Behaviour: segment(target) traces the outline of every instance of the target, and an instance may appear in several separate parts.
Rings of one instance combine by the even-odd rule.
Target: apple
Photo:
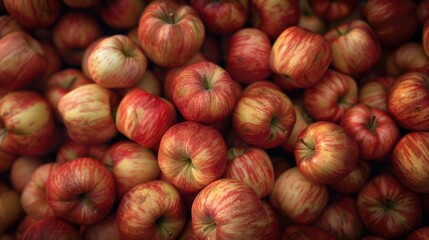
[[[385,67],[385,71],[387,75],[395,78],[408,71],[414,70],[429,64],[429,57],[425,54],[424,49],[422,43],[412,42],[407,42],[402,44],[389,53],[386,60]]]
[[[341,119],[345,112],[353,106],[358,103],[358,86],[354,78],[349,75],[334,70],[328,69],[321,79],[314,85],[304,89],[303,98],[303,102],[305,110],[310,116],[310,117],[316,121],[329,121],[337,124]]]
[[[229,0],[227,1],[223,0],[219,1],[205,0],[194,0],[190,2],[190,6],[195,9],[201,18],[205,28],[207,28],[207,32],[216,35],[225,35],[233,33],[244,27],[248,18],[249,14],[249,10],[250,0]]]
[[[134,187],[125,194],[117,207],[116,222],[122,237],[126,239],[176,239],[183,229],[186,223],[186,215],[183,202],[182,197],[176,188],[171,184],[165,181],[159,180],[155,180],[146,183],[142,183]]]
[[[216,36],[215,36],[209,33],[206,33],[204,38],[203,43],[200,49],[200,51],[202,54],[207,60],[217,64],[221,64],[224,59],[224,53],[222,49],[221,48],[221,43],[222,37],[220,41]]]
[[[311,86],[318,82],[322,77],[330,65],[332,58],[332,52],[331,45],[325,37],[298,26],[292,26],[285,29],[276,39],[273,43],[269,59],[269,63],[273,73],[281,75],[283,77],[283,81],[288,83],[295,88],[303,88]]]
[[[10,169],[14,162],[18,157],[18,155],[16,154],[11,153],[5,150],[0,147],[0,160],[1,158],[0,165],[0,173],[7,173]]]
[[[153,73],[154,72],[146,68],[146,70],[141,79],[137,84],[129,88],[122,89],[118,89],[118,91],[124,90],[119,94],[123,97],[126,93],[134,88],[139,88],[146,91],[150,93],[161,97],[162,96],[163,88],[163,84],[159,78]]]
[[[85,144],[89,145],[106,143],[107,142],[117,135],[118,130],[116,128],[114,116],[114,112],[118,105],[120,100],[116,93],[99,85],[94,83],[90,83],[71,90],[61,98],[58,104],[58,109],[64,124],[67,130],[68,136],[74,141],[81,144]]]
[[[339,71],[353,76],[364,73],[374,66],[380,59],[382,50],[376,35],[373,30],[367,22],[359,19],[344,23],[332,28],[326,33],[324,35],[328,40],[331,45],[332,51],[332,66]]]
[[[55,159],[56,162],[61,164],[75,159],[81,157],[90,157],[101,161],[103,157],[111,145],[107,143],[101,144],[93,144],[89,145],[77,143],[71,139],[66,139],[57,149]]]
[[[276,180],[272,191],[269,197],[270,204],[280,215],[284,216],[293,223],[304,225],[313,223],[322,213],[328,202],[329,197],[328,194],[328,188],[324,185],[314,183],[306,178],[301,172],[298,167],[292,167],[281,174]]]
[[[20,204],[20,194],[16,191],[12,189],[7,185],[3,183],[0,183],[0,207],[1,205],[0,212],[0,231],[2,234],[5,233],[8,228],[18,223],[25,214],[21,205]]]
[[[59,217],[55,216],[50,216],[52,217],[47,217],[31,224],[25,231],[22,236],[22,240],[38,239],[55,240],[77,240],[81,239],[78,229],[73,225],[69,223],[65,220]]]
[[[32,174],[38,167],[44,163],[45,159],[38,157],[22,156],[18,156],[20,157],[16,158],[11,167],[10,172],[10,182],[13,189],[19,193],[23,193],[22,192],[25,186],[30,179]]]
[[[419,21],[420,25],[424,25],[427,19],[428,21],[429,17],[429,0],[423,0],[419,2],[418,2],[416,6],[416,11],[417,17]]]
[[[228,148],[227,157],[228,161],[225,170],[224,177],[237,179],[243,182],[255,191],[258,196],[262,199],[269,195],[273,188],[275,180],[274,175],[274,168],[269,155],[264,149],[255,147],[234,147],[229,149]]]
[[[160,169],[158,163],[156,155],[153,150],[141,146],[137,143],[129,140],[121,140],[111,145],[107,152],[103,157],[102,162],[111,169],[112,174],[113,174],[116,186],[116,190],[118,199],[122,198],[131,188],[139,184],[157,179],[160,173]]]
[[[234,109],[238,96],[234,82],[229,73],[217,64],[208,61],[204,61],[189,65],[177,73],[174,83],[173,96],[173,102],[184,118],[189,121],[194,121],[205,124],[212,124],[216,122],[224,120]]]
[[[266,149],[281,146],[289,137],[296,122],[296,116],[292,101],[287,95],[277,88],[256,82],[246,87],[238,100],[232,114],[232,125],[234,130],[240,139],[252,145]]]
[[[149,148],[154,148],[158,147],[161,138],[167,129],[177,122],[176,107],[169,101],[161,97],[157,96],[138,88],[134,89],[129,91],[120,101],[116,114],[116,126],[117,130],[128,138],[140,144],[141,146]]]
[[[85,62],[87,65],[86,67],[89,78],[99,85],[106,88],[128,88],[137,84],[142,78],[147,68],[147,58],[143,52],[130,38],[125,35],[119,34],[111,35],[103,39],[90,49]]]
[[[389,173],[380,173],[368,181],[359,192],[357,196],[357,208],[362,221],[368,231],[378,236],[390,239],[395,238],[402,238],[418,227],[421,221],[423,210],[420,195],[408,189],[399,182],[395,176]]]
[[[389,89],[386,100],[388,112],[400,126],[408,130],[415,131],[429,131],[429,87],[428,89],[429,81],[429,68],[418,68],[420,69],[407,72],[398,77]]]
[[[27,33],[22,31],[16,31],[8,34],[0,39],[0,87],[6,92],[22,89],[43,76],[47,70],[48,64],[46,56],[40,42]]]
[[[318,227],[311,225],[291,225],[286,227],[283,231],[281,238],[281,240],[311,240],[317,238],[315,239],[322,240],[332,240],[336,239],[324,230]]]
[[[268,219],[268,221],[266,231],[263,239],[266,240],[280,239],[280,237],[282,233],[282,228],[278,214],[267,200],[262,200],[262,204],[266,212]]]
[[[1,15],[0,18],[0,39],[12,32],[16,32],[20,31],[24,32],[26,31],[25,29],[16,19],[9,15]]]
[[[429,164],[429,132],[409,132],[402,136],[394,147],[391,158],[391,166],[395,175],[402,184],[409,189],[415,192],[422,193],[429,193],[429,174],[425,167]]]
[[[280,0],[272,1],[254,0],[250,0],[250,25],[255,28],[259,29],[267,34],[268,37],[273,40],[277,38],[283,30],[291,26],[297,25],[299,21],[300,17],[300,9],[299,0]]]
[[[309,125],[299,136],[299,140],[296,144],[294,154],[297,165],[304,176],[311,181],[318,184],[332,184],[347,176],[354,170],[357,165],[359,154],[359,148],[355,139],[348,133],[346,129],[339,125],[331,122],[323,121],[318,121]]]
[[[268,78],[272,73],[268,61],[271,50],[271,43],[267,34],[263,31],[256,28],[242,28],[233,34],[230,39],[229,47],[227,57],[226,55],[225,68],[234,80],[240,83],[247,84]]]
[[[51,152],[51,140],[55,134],[56,128],[55,128],[53,111],[46,98],[37,92],[20,90],[8,93],[7,95],[0,99],[0,147],[13,154],[35,156],[41,156]]]
[[[111,211],[115,202],[115,198],[116,190],[113,176],[107,168],[99,161],[91,158],[83,157],[62,164],[50,175],[46,185],[46,197],[49,205],[56,216],[59,216],[74,224],[93,224],[98,222],[105,218]]]
[[[312,32],[314,32],[322,35],[326,33],[328,30],[328,22],[317,16],[314,13],[310,6],[308,1],[299,1],[300,7],[300,14],[299,21],[297,25]]]
[[[410,234],[407,236],[406,240],[421,240],[428,239],[429,237],[429,227],[427,226],[423,226],[416,229]]]
[[[146,2],[139,0],[114,0],[112,1],[108,1],[103,3],[100,12],[100,16],[104,23],[113,28],[120,29],[128,29],[137,26],[140,18],[141,14],[146,6]]]
[[[380,76],[370,81],[363,83],[358,86],[358,103],[364,104],[372,107],[376,107],[381,109],[387,111],[386,101],[387,99],[387,94],[388,90],[392,84],[396,79],[392,77],[386,76]]]
[[[222,177],[225,170],[227,159],[227,147],[222,135],[218,131],[211,127],[196,122],[188,121],[184,121],[175,124],[166,131],[162,137],[160,142],[157,156],[160,169],[166,179],[177,187],[180,192],[190,193],[199,191],[212,182]]]
[[[422,28],[422,41],[421,41],[424,52],[428,58],[429,56],[429,18],[425,23]]]
[[[186,224],[180,235],[177,239],[180,240],[199,240],[195,234],[193,230],[192,223],[193,222],[189,219],[186,223]]]
[[[387,112],[375,107],[370,107],[364,104],[357,104],[344,113],[343,117],[341,118],[340,125],[350,133],[356,140],[359,147],[359,158],[366,160],[384,160],[392,150],[400,136],[400,130],[392,117]]]
[[[30,217],[32,216],[26,215],[19,221],[19,222],[17,226],[16,225],[15,239],[17,240],[21,240],[24,233],[27,228],[34,223],[37,222],[37,219]]]
[[[355,167],[350,174],[336,182],[330,185],[329,184],[330,188],[339,193],[348,194],[354,194],[359,192],[359,191],[366,183],[370,179],[372,172],[372,167],[369,161],[359,159],[356,167]]]
[[[9,14],[24,27],[32,29],[49,27],[55,23],[59,17],[61,13],[61,9],[62,5],[60,0],[47,0],[43,1],[35,0],[20,1],[12,0],[3,0],[4,6]]]
[[[200,48],[202,45],[205,34],[205,27],[198,14],[190,5],[178,3],[172,1],[158,0],[150,2],[142,13],[138,25],[138,37],[145,54],[151,61],[157,65],[165,67],[176,67],[181,65],[191,58]],[[174,44],[170,44],[173,40]]]
[[[100,0],[63,0],[63,1],[68,7],[73,8],[88,8],[97,6],[100,2]]]
[[[316,16],[317,16],[329,22],[337,22],[344,19],[353,13],[358,6],[360,0],[321,0],[323,1],[317,0],[309,0],[309,5]]]
[[[121,234],[117,225],[116,218],[116,211],[112,210],[110,214],[107,217],[100,221],[94,224],[88,225],[81,225],[80,228],[80,235],[82,240],[100,239],[109,240],[120,240],[124,239]]]
[[[263,239],[269,222],[267,214],[262,202],[253,190],[241,181],[229,178],[222,178],[211,183],[201,190],[196,197],[192,204],[191,217],[193,229],[196,236],[200,239]]]

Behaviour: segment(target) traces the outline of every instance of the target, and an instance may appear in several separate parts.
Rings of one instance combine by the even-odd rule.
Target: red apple
[[[119,29],[127,29],[138,26],[139,19],[143,11],[146,6],[146,1],[136,0],[115,0],[111,1],[108,1],[103,4],[100,10],[100,17],[108,26]]]
[[[27,0],[23,1],[9,0],[3,0],[3,3],[8,13],[17,21],[24,27],[33,29],[49,27],[55,23],[59,17],[61,13],[61,9],[62,5],[60,0],[46,0],[42,1],[38,0]]]
[[[124,239],[121,234],[117,225],[116,216],[116,211],[112,210],[110,214],[105,218],[99,222],[89,225],[81,225],[80,230],[80,235],[82,240],[102,239],[105,240],[120,240]]]
[[[304,176],[314,183],[323,184],[331,184],[336,182],[350,174],[356,167],[358,160],[359,149],[356,140],[348,133],[346,129],[335,123],[323,121],[319,121],[309,125],[299,136],[299,140],[296,145],[294,154],[297,165]]]
[[[158,65],[165,67],[173,67],[180,66],[188,60],[199,50],[202,45],[205,33],[205,28],[197,12],[189,5],[163,0],[158,0],[150,3],[144,10],[140,18],[138,26],[138,37],[145,54],[153,62]],[[174,44],[170,44],[173,40]]]
[[[425,54],[423,46],[421,43],[413,42],[407,42],[402,44],[396,48],[387,55],[385,66],[385,71],[387,75],[395,78],[408,71],[411,71],[427,65],[429,66],[429,57]]]
[[[229,178],[224,178],[213,182],[208,185],[202,190],[198,194],[192,204],[191,217],[194,233],[200,239],[263,239],[268,225],[268,217],[262,202],[253,190],[241,181]]]
[[[143,76],[139,82],[135,85],[134,86],[129,88],[123,89],[124,90],[121,95],[124,96],[126,93],[134,88],[139,88],[145,91],[158,96],[162,96],[163,88],[163,83],[156,76],[151,70],[147,69],[146,70]]]
[[[161,170],[167,180],[172,183],[182,192],[196,192],[202,189],[210,183],[222,177],[226,166],[227,156],[227,149],[226,144],[221,134],[213,128],[196,122],[184,121],[174,125],[165,132],[161,139],[160,146],[158,152],[158,163]]]
[[[423,226],[416,229],[410,234],[407,236],[406,240],[420,240],[429,239],[429,227],[427,226]]]
[[[326,186],[314,183],[306,178],[297,167],[292,167],[281,174],[276,180],[272,191],[269,197],[271,206],[283,216],[290,220],[292,223],[301,224],[309,224],[314,222],[322,213],[328,202],[328,190]]]
[[[315,239],[322,240],[332,240],[336,239],[324,230],[318,227],[310,225],[290,225],[292,226],[287,226],[284,230],[281,237],[281,240],[311,240]]]
[[[87,145],[78,143],[70,139],[66,139],[57,149],[55,159],[56,162],[61,164],[75,159],[81,157],[90,157],[101,161],[104,155],[110,146],[108,143],[102,144]]]
[[[358,6],[359,0],[322,0],[309,0],[309,5],[314,13],[314,14],[323,19],[329,22],[336,22],[346,18],[353,13]]]
[[[358,103],[365,104],[371,107],[376,107],[381,109],[387,111],[386,101],[387,99],[387,94],[388,90],[392,84],[395,80],[395,78],[387,76],[380,76],[373,80],[364,83],[358,86],[359,87],[358,92]]]
[[[279,217],[277,213],[268,201],[262,201],[262,204],[266,212],[268,219],[267,228],[263,239],[266,240],[280,239],[280,237],[282,233],[282,228]]]
[[[0,18],[0,39],[12,32],[16,32],[21,31],[25,32],[26,31],[25,28],[16,21],[16,19],[9,15],[1,15]]]
[[[331,188],[337,192],[345,194],[351,194],[358,193],[359,191],[366,183],[370,178],[372,173],[372,168],[369,162],[364,160],[359,160],[356,167],[353,170],[350,174],[336,182],[330,185],[330,189]]]
[[[32,240],[36,239],[53,240],[77,240],[81,239],[78,229],[74,226],[63,219],[56,216],[51,216],[53,217],[48,217],[40,220],[30,225],[25,231],[22,236],[22,240]]]
[[[429,164],[429,132],[409,132],[401,137],[398,142],[394,147],[391,158],[391,164],[393,172],[400,182],[409,189],[415,192],[422,193],[429,193],[429,173],[426,168]]]
[[[27,228],[34,223],[37,222],[37,219],[30,217],[32,216],[26,215],[20,220],[20,221],[16,227],[15,238],[17,240],[21,240],[24,233]]]
[[[282,76],[284,81],[296,88],[303,88],[311,86],[319,81],[327,70],[332,59],[332,51],[331,46],[327,39],[321,35],[298,26],[293,26],[285,29],[276,39],[272,47],[269,59],[270,66],[273,72]]]
[[[100,221],[106,217],[112,209],[115,202],[115,198],[116,190],[113,176],[110,172],[103,164],[96,160],[91,158],[76,158],[78,159],[61,164],[49,177],[46,187],[46,197],[49,205],[55,215],[63,218],[72,223],[79,224],[93,224]]]
[[[25,186],[30,179],[32,174],[39,166],[43,164],[45,160],[41,157],[19,156],[13,163],[10,170],[10,179],[11,185],[15,191],[19,192],[17,193],[22,193],[23,190]]]
[[[63,1],[68,7],[73,8],[88,8],[97,6],[101,1],[99,0],[63,0]]]
[[[120,232],[123,238],[128,239],[138,239],[142,240],[147,239],[176,239],[183,229],[186,223],[186,216],[182,197],[174,186],[165,181],[160,180],[156,180],[137,185],[125,194],[121,200],[117,209],[116,221]]]
[[[357,206],[362,221],[368,231],[382,237],[389,238],[403,238],[413,230],[420,224],[423,210],[420,196],[416,193],[409,190],[400,183],[392,174],[386,173],[380,173],[366,183],[357,195]]]
[[[313,11],[310,6],[308,1],[299,1],[300,7],[300,16],[298,24],[297,23],[298,26],[308,30],[322,35],[326,33],[328,29],[328,23],[319,17],[315,15]]]

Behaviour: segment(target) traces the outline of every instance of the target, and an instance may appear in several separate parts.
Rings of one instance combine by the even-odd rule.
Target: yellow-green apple
[[[208,32],[215,35],[225,35],[230,34],[242,28],[246,23],[248,19],[249,15],[249,0],[222,0],[218,1],[208,0],[194,0],[190,2],[190,6],[194,8],[200,16],[203,23]]]
[[[164,0],[158,0],[150,2],[142,13],[138,25],[138,37],[145,54],[154,64],[164,67],[176,67],[181,65],[191,58],[201,47],[205,36],[205,27],[197,12],[190,5]],[[171,40],[176,43],[171,44]]]
[[[157,157],[160,169],[166,180],[172,183],[182,192],[186,192],[191,193],[196,192],[202,189],[210,183],[222,177],[225,170],[227,159],[227,147],[222,135],[216,130],[213,127],[190,121],[183,121],[172,126],[165,132],[161,139]]]
[[[44,76],[48,66],[47,58],[39,41],[35,39],[32,35],[22,31],[16,31],[8,34],[0,39],[0,86],[3,91],[12,91],[24,88],[43,76]]]
[[[103,22],[109,26],[116,29],[129,29],[138,26],[139,19],[143,11],[146,6],[146,1],[136,0],[114,0],[110,1],[104,1],[100,10],[100,16]]]
[[[359,191],[366,183],[370,179],[372,172],[372,168],[371,164],[367,161],[363,160],[359,160],[356,166],[350,174],[334,183],[330,184],[330,188],[339,193],[348,194],[354,194],[359,192]]]
[[[80,235],[82,240],[100,239],[109,240],[122,240],[124,239],[121,234],[117,225],[116,216],[116,209],[113,209],[107,217],[100,221],[96,223],[89,225],[80,225]]]
[[[0,99],[0,147],[6,151],[14,154],[34,156],[41,156],[51,152],[52,148],[51,140],[54,136],[56,130],[54,116],[52,108],[44,96],[36,92],[23,90],[19,91],[14,91],[9,93]]]
[[[292,167],[281,174],[276,180],[272,191],[269,197],[270,204],[280,215],[284,216],[293,223],[306,225],[312,223],[320,216],[327,204],[329,199],[327,186],[315,183],[307,179],[301,172],[298,167]]]
[[[223,239],[227,240],[238,239],[263,239],[269,222],[267,214],[262,202],[253,190],[248,186],[239,180],[228,178],[222,178],[211,183],[201,190],[196,197],[192,204],[191,217],[194,233],[200,239]]]
[[[426,55],[427,56],[429,57],[429,18],[425,23],[422,28],[422,38],[421,36],[422,41],[421,41],[424,52]]]
[[[234,33],[229,40],[229,47],[225,61],[225,68],[234,80],[240,83],[247,84],[255,82],[263,79],[267,79],[272,73],[269,63],[269,57],[271,50],[271,41],[266,33],[256,28],[242,28]]]
[[[323,19],[328,22],[337,22],[344,19],[353,13],[359,4],[359,0],[309,0],[308,3],[315,15]]]
[[[54,216],[50,216],[52,217],[47,217],[33,223],[27,227],[22,236],[21,240],[41,239],[50,240],[77,240],[81,239],[81,237],[77,227],[68,222],[60,217]]]
[[[7,229],[11,227],[18,223],[25,215],[25,213],[20,203],[20,194],[16,191],[10,188],[9,186],[2,182],[0,185],[0,206],[2,206],[0,209],[0,231],[2,234],[6,232]]]
[[[314,239],[323,240],[335,240],[335,238],[324,230],[318,227],[311,225],[291,225],[286,227],[283,231],[281,238],[281,240],[310,240]]]
[[[291,26],[297,25],[299,21],[300,15],[300,9],[299,0],[278,0],[274,1],[254,0],[250,0],[250,25],[255,28],[259,29],[266,33],[269,38],[273,40],[277,38],[280,33],[285,29]]]
[[[98,0],[63,0],[64,4],[69,7],[72,8],[88,8],[95,7],[102,1]]]
[[[345,112],[353,106],[358,103],[358,86],[354,78],[348,75],[332,69],[328,69],[321,79],[314,85],[304,89],[303,98],[304,107],[310,117],[316,121],[328,121],[338,123]]]
[[[52,34],[53,43],[65,62],[73,66],[77,66],[81,65],[83,55],[87,47],[93,42],[99,38],[105,33],[101,25],[98,21],[96,17],[86,12],[79,12],[76,10],[70,9],[62,14],[53,27]]]
[[[57,169],[60,164],[53,162],[49,162],[41,165],[35,169],[27,183],[24,188],[21,194],[20,203],[27,215],[33,218],[39,220],[51,216],[55,215],[48,203],[46,196],[46,186],[49,178],[52,173]]]
[[[67,130],[68,136],[74,141],[81,144],[85,144],[89,145],[106,143],[107,142],[117,135],[117,130],[115,125],[114,112],[118,105],[120,100],[116,93],[99,85],[94,83],[90,83],[81,86],[70,91],[61,98],[58,104],[58,109],[62,120]]]
[[[154,95],[139,88],[135,88],[127,93],[121,100],[118,107],[116,115],[116,126],[119,132],[120,132],[128,138],[140,144],[141,146],[149,148],[157,148],[162,136],[169,127],[176,123],[177,118],[175,106],[169,101],[159,96]]]
[[[56,153],[55,160],[56,162],[61,164],[75,159],[81,157],[90,157],[101,161],[103,156],[110,147],[110,143],[96,144],[92,144],[90,145],[78,143],[71,139],[67,139],[56,149]]]
[[[330,202],[323,211],[321,215],[314,223],[314,225],[319,227],[327,232],[337,239],[343,239],[358,240],[364,235],[365,228],[360,218],[357,208],[356,202],[356,198],[352,195],[336,195],[334,194],[330,200]]]
[[[28,0],[24,1],[8,0],[3,0],[3,3],[8,13],[9,14],[24,27],[32,29],[49,27],[55,23],[59,17],[61,13],[61,7],[62,9],[61,1],[57,0],[47,0],[43,1],[37,0]]]
[[[255,191],[258,196],[262,199],[270,194],[273,188],[275,179],[274,178],[274,168],[269,155],[264,149],[256,147],[233,147],[228,149],[227,156],[228,160],[225,171],[224,177],[237,179],[243,182]]]
[[[325,37],[298,26],[292,26],[285,29],[276,39],[273,43],[269,59],[270,66],[273,72],[282,76],[282,80],[295,88],[303,88],[311,86],[318,82],[322,77],[330,65],[332,58],[332,52],[331,45]]]
[[[176,74],[176,79],[174,80],[173,99],[175,105],[185,119],[189,121],[194,121],[205,124],[212,124],[225,119],[232,113],[238,98],[236,86],[228,71],[216,64],[208,61],[204,61],[189,65]]]
[[[429,227],[427,226],[422,226],[417,228],[413,231],[407,236],[406,240],[420,240],[429,239]]]
[[[390,153],[400,136],[400,129],[394,120],[387,112],[375,107],[370,107],[364,104],[356,104],[344,113],[340,121],[340,125],[349,132],[352,137],[354,137],[359,147],[359,158],[366,160],[384,160]]]
[[[124,239],[138,239],[142,240],[163,239],[176,239],[182,231],[187,221],[184,205],[182,197],[176,188],[171,184],[162,180],[156,180],[140,184],[134,187],[125,194],[118,205],[116,216],[117,225],[121,234]]]
[[[89,78],[99,85],[106,88],[127,88],[132,87],[138,83],[142,78],[147,68],[147,64],[148,60],[143,52],[130,38],[125,35],[120,34],[116,34],[105,37],[89,50],[85,63],[87,64],[86,68]]]
[[[109,170],[99,161],[91,158],[83,157],[59,165],[55,171],[51,173],[46,184],[46,198],[51,209],[56,216],[59,216],[74,224],[93,224],[102,220],[110,213],[114,205],[116,197],[116,190],[113,176]]]
[[[409,40],[415,33],[418,27],[418,21],[416,13],[416,4],[411,0],[392,0],[388,1],[384,0],[369,0],[365,2],[361,11],[363,19],[369,23],[380,41],[381,45],[389,47],[396,46]]]
[[[263,240],[267,240],[280,239],[280,237],[282,233],[282,228],[278,214],[275,210],[271,205],[268,200],[263,200],[262,203],[263,206],[267,215],[268,221],[267,226]]]
[[[299,136],[299,140],[296,144],[294,154],[297,165],[304,176],[314,183],[323,184],[331,184],[336,182],[350,174],[355,168],[358,162],[359,148],[355,138],[350,135],[346,129],[337,124],[326,121],[318,121],[309,125]]]
[[[408,130],[415,131],[429,131],[429,68],[425,67],[405,73],[398,77],[389,89],[386,100],[388,112],[400,126]]]
[[[393,172],[399,181],[406,187],[414,192],[423,193],[429,193],[429,173],[426,168],[429,164],[429,132],[416,132],[409,132],[401,137],[394,147],[391,158],[391,165]]]
[[[288,96],[277,88],[264,84],[255,83],[249,85],[244,89],[237,102],[232,115],[232,125],[239,138],[252,145],[264,148],[272,148],[280,146],[285,141],[289,138],[296,120],[295,110],[292,102]]]
[[[1,15],[0,18],[0,39],[8,34],[12,32],[22,31],[25,32],[26,30],[22,25],[18,23],[18,21],[11,16],[9,15]]]
[[[387,111],[386,101],[387,99],[387,94],[388,90],[392,84],[396,79],[392,77],[386,76],[379,76],[372,80],[363,83],[358,86],[358,103],[365,104],[371,107],[376,107],[381,109]]]
[[[381,56],[381,47],[377,38],[373,30],[367,22],[359,19],[344,23],[332,28],[326,33],[324,35],[328,40],[331,45],[332,51],[332,66],[340,72],[355,76],[364,73],[373,67],[379,60]]]
[[[396,78],[405,72],[414,70],[429,64],[429,56],[425,55],[424,49],[422,43],[414,42],[407,42],[402,44],[389,53],[388,54],[385,61],[385,71],[386,75]]]
[[[141,146],[136,142],[129,140],[122,140],[111,145],[110,147],[102,159],[103,164],[109,167],[114,177],[116,187],[116,191],[118,199],[121,199],[126,192],[128,192],[133,187],[141,183],[147,182],[158,179],[160,173],[160,169],[158,164],[157,157],[153,150]]]
[[[34,157],[22,155],[16,158],[11,167],[9,174],[10,183],[13,189],[19,193],[23,193],[22,192],[25,186],[30,179],[33,172],[41,165],[47,160],[41,157]]]
[[[421,222],[423,210],[420,195],[408,189],[399,182],[395,176],[389,173],[380,173],[368,181],[359,192],[357,196],[357,208],[362,221],[368,231],[378,236],[390,239],[402,238],[418,227]]]

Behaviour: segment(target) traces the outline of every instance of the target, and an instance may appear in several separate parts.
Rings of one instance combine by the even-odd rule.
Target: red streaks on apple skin
[[[4,4],[9,14],[15,18],[19,20],[19,23],[26,27],[31,29],[48,27],[55,23],[60,15],[62,6],[60,2],[55,0],[35,1],[36,0],[29,1],[25,1],[25,4],[22,4],[22,2],[13,0],[3,0]]]

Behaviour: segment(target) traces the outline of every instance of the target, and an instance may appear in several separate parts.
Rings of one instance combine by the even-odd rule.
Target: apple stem
[[[336,27],[334,27],[334,28],[338,35],[343,35],[343,33]]]
[[[207,76],[203,75],[203,83],[204,89],[209,90],[210,88],[209,82],[208,81]]]
[[[299,141],[302,143],[308,148],[312,150],[315,150],[314,147],[312,147],[305,142],[303,138],[299,138]]]
[[[207,231],[209,229],[214,227],[215,225],[216,227],[216,222],[213,221],[212,223],[208,225],[203,228],[203,232]]]
[[[174,14],[173,12],[170,12],[169,15],[172,25],[173,24],[175,23]]]
[[[369,128],[372,132],[375,128],[376,122],[375,123],[376,118],[373,114],[372,116],[369,123]]]

